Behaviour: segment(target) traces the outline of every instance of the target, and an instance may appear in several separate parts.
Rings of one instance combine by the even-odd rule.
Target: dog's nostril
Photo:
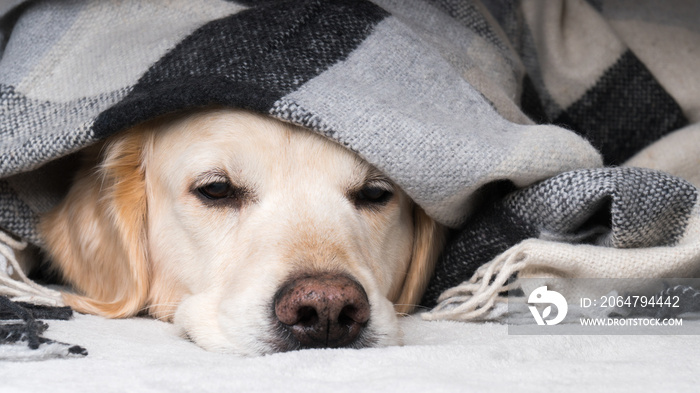
[[[298,320],[296,324],[300,324],[305,326],[309,326],[314,324],[318,322],[318,315],[315,309],[312,307],[306,306],[308,307],[299,307],[297,314]]]
[[[352,345],[363,330],[369,319],[370,309],[368,298],[362,287],[355,281],[344,275],[326,274],[299,278],[292,280],[281,289],[275,297],[275,314],[282,327],[291,333],[292,338],[303,348],[326,347],[342,347]]]
[[[338,317],[338,321],[340,324],[348,326],[354,323],[365,323],[361,322],[362,318],[362,312],[352,305],[349,305],[344,307],[341,311],[340,315]]]

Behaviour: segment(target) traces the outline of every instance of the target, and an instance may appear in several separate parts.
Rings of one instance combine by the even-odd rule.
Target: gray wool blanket
[[[58,304],[56,293],[39,287],[18,272],[15,252],[26,245],[43,246],[35,228],[39,217],[61,199],[77,166],[76,151],[152,117],[186,109],[218,105],[248,109],[312,129],[352,150],[389,176],[435,219],[452,230],[422,303],[431,309],[423,318],[466,320],[485,317],[514,277],[533,277],[544,271],[556,277],[695,277],[700,267],[700,208],[698,201],[700,142],[700,4],[694,1],[518,0],[234,1],[176,0],[167,2],[41,1],[14,0],[0,5],[0,229],[6,233],[0,240],[0,293],[15,299]]]

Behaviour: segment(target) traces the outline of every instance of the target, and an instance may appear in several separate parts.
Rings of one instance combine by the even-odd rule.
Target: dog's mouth
[[[375,346],[376,338],[369,327],[371,313],[369,300],[365,291],[361,284],[345,274],[321,273],[296,276],[288,280],[275,295],[272,303],[273,339],[268,343],[274,351],[279,352],[313,348],[361,348]]]

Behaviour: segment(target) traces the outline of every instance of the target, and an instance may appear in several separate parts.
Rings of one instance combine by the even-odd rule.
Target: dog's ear
[[[421,299],[431,277],[437,260],[444,244],[445,232],[445,227],[439,224],[426,214],[420,206],[414,205],[413,215],[414,235],[412,257],[400,292],[395,302],[395,308],[398,313],[411,313]]]
[[[152,143],[152,134],[143,125],[120,134],[107,142],[101,152],[79,173],[65,200],[42,219],[39,228],[45,242],[51,262],[68,282],[74,286],[79,294],[64,294],[64,300],[77,311],[115,318],[133,316],[144,307],[149,292],[149,267],[147,261],[146,230],[147,205],[144,164]]]

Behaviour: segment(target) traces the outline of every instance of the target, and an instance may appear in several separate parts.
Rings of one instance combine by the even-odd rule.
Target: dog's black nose
[[[310,276],[306,276],[294,279],[282,287],[275,297],[274,311],[281,327],[291,333],[290,340],[296,340],[299,344],[292,346],[303,348],[344,347],[351,346],[357,339],[369,320],[370,314],[370,306],[366,293],[359,283],[344,275],[326,273]]]

